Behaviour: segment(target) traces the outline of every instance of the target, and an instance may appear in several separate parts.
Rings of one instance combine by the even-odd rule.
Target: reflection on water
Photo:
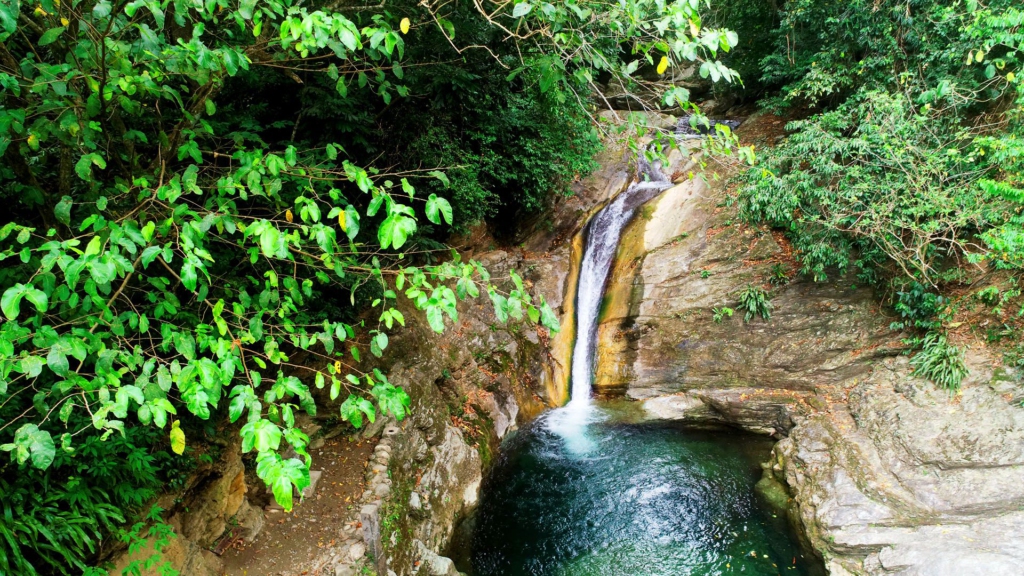
[[[595,404],[570,406],[548,413],[507,442],[485,487],[473,537],[472,564],[474,576],[553,576],[802,575],[816,574],[802,557],[784,518],[775,516],[757,500],[752,488],[760,476],[759,462],[768,456],[771,440],[744,434],[688,430],[666,425],[625,424]]]

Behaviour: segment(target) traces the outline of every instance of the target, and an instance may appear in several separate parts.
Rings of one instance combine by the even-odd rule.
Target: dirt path
[[[266,526],[252,543],[240,543],[222,555],[228,576],[290,576],[310,573],[309,563],[322,551],[342,539],[340,534],[344,520],[351,516],[364,489],[365,468],[377,442],[376,438],[365,439],[337,437],[326,441],[322,447],[310,452],[313,459],[312,470],[323,470],[314,496],[295,507],[291,513],[268,511],[266,515]]]

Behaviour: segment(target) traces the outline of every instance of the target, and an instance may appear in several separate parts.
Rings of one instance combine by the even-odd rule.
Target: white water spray
[[[608,276],[619,245],[621,233],[639,207],[672,185],[668,176],[661,171],[659,163],[651,164],[641,153],[638,169],[640,181],[631,185],[594,216],[587,227],[582,261],[577,290],[576,313],[577,329],[571,367],[571,400],[563,409],[553,412],[548,420],[548,428],[564,437],[571,450],[578,453],[591,452],[594,447],[586,435],[585,426],[597,418],[592,409],[591,398],[598,334],[598,318]]]
[[[597,344],[598,318],[608,276],[618,248],[622,231],[631,219],[637,208],[671,186],[670,180],[661,170],[659,165],[649,163],[641,154],[639,173],[644,180],[631,185],[593,218],[588,226],[578,285],[576,310],[577,329],[571,369],[571,405],[589,404],[591,395]]]

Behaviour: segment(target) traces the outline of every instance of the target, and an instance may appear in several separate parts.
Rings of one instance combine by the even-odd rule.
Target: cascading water
[[[598,320],[607,279],[619,245],[621,234],[639,207],[673,185],[668,176],[663,173],[659,163],[652,163],[641,153],[638,163],[639,181],[629,186],[592,218],[586,229],[584,248],[577,290],[576,316],[577,330],[570,373],[571,391],[570,401],[565,407],[555,410],[544,420],[548,429],[561,437],[570,451],[579,454],[586,454],[595,450],[596,444],[589,434],[589,426],[603,415],[592,408],[591,395],[598,336]]]
[[[659,164],[648,162],[642,154],[639,163],[639,173],[644,180],[633,184],[596,215],[588,225],[577,293],[577,336],[573,353],[571,369],[571,393],[570,408],[577,408],[589,404],[594,370],[594,363],[598,332],[598,318],[607,278],[618,248],[622,231],[631,219],[637,208],[671,186],[671,181],[661,170]]]
[[[638,208],[672,185],[659,166],[640,159],[640,178],[593,217],[587,228],[577,292],[577,336],[571,362],[571,402],[509,436],[483,489],[466,565],[458,567],[477,576],[785,576],[817,576],[823,571],[803,555],[785,520],[756,498],[753,488],[761,473],[760,463],[769,455],[771,440],[741,434],[687,430],[670,424],[629,424],[613,403],[591,401],[601,302],[622,232]]]

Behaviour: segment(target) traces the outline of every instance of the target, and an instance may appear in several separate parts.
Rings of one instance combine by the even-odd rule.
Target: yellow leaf
[[[63,18],[63,16],[60,20],[61,24],[66,27],[69,25],[69,21],[67,18]]]
[[[288,208],[285,215],[286,219],[289,223],[293,222],[294,217],[292,211]]]
[[[1006,75],[1006,80],[1009,82],[1013,82],[1015,78],[1015,74],[1012,72],[1011,72]]]
[[[30,148],[34,151],[39,150],[39,138],[34,134],[32,134],[28,137],[27,142]]]
[[[170,431],[170,436],[171,448],[174,453],[179,455],[183,454],[186,445],[185,434],[180,428],[180,421],[174,421]]]
[[[43,17],[48,16],[48,14],[41,6],[37,6],[34,11],[35,15]]]
[[[669,63],[668,57],[663,55],[657,67],[657,72],[659,75],[664,74],[667,69],[668,69]]]
[[[343,232],[347,232],[346,219],[346,215],[343,210],[338,216],[338,221],[341,228]]]
[[[689,25],[691,34],[694,38],[698,36],[700,31],[699,26],[700,25],[696,24],[693,20],[689,20]]]
[[[400,29],[403,34],[407,34],[410,29],[410,19],[406,17],[401,20],[400,25]]]
[[[980,50],[978,50],[975,55],[975,58],[976,62],[982,62],[984,58],[984,53]]]

